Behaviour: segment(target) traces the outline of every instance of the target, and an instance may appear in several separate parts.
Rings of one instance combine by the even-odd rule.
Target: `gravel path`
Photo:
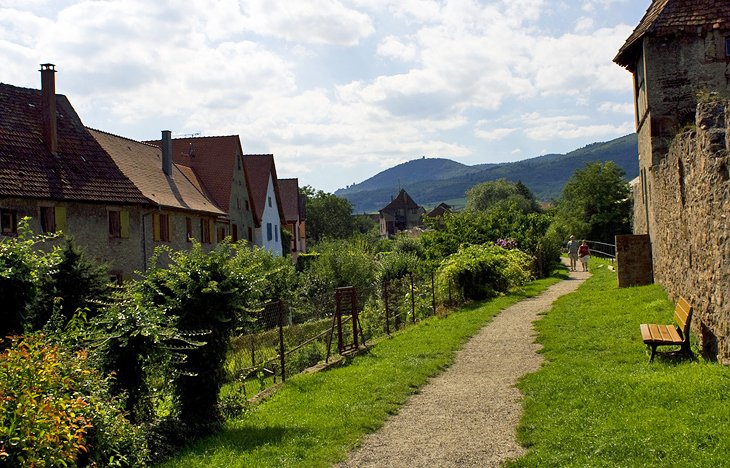
[[[523,454],[524,450],[516,441],[516,429],[522,410],[520,402],[521,394],[515,386],[519,378],[528,373],[538,370],[543,358],[537,352],[541,347],[534,343],[535,334],[532,323],[540,313],[546,311],[557,298],[573,291],[588,277],[589,273],[571,272],[570,279],[554,285],[539,296],[524,300],[504,310],[467,343],[457,354],[452,366],[434,378],[407,402],[396,415],[389,418],[381,429],[363,439],[361,447],[352,452],[348,460],[338,466],[342,468],[353,467],[479,467],[498,466],[506,460]]]

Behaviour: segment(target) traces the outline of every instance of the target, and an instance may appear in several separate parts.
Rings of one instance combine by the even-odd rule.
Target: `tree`
[[[348,200],[320,190],[316,191],[310,186],[305,186],[300,189],[300,194],[305,198],[307,235],[308,239],[314,242],[318,242],[326,238],[342,239],[351,236],[356,230],[356,226],[352,216],[352,206]]]
[[[563,228],[579,237],[613,244],[615,234],[631,233],[631,206],[629,186],[624,177],[624,171],[611,160],[604,163],[596,162],[587,164],[584,168],[577,170],[565,185],[562,197],[558,204],[556,222],[561,224]]]
[[[521,182],[514,183],[503,179],[499,180],[484,182],[471,187],[466,193],[466,211],[487,211],[499,206],[504,206],[513,202],[524,212],[533,212],[540,211],[534,196],[526,186]]]

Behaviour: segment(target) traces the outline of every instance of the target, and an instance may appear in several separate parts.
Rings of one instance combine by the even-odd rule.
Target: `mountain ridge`
[[[593,161],[613,161],[626,172],[627,181],[639,175],[637,134],[630,134],[610,141],[593,143],[564,154],[553,153],[510,163],[489,163],[470,166],[445,158],[418,158],[387,169],[359,183],[335,191],[335,195],[345,198],[352,204],[354,213],[377,212],[403,187],[416,202],[423,206],[434,206],[441,202],[454,203],[463,200],[466,190],[479,183],[502,178],[515,182],[522,181],[541,201],[559,198],[564,185],[576,170]]]

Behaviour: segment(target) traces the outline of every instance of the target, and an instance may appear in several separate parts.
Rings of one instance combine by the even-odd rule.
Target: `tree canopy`
[[[466,192],[466,205],[465,209],[472,212],[489,210],[499,206],[506,206],[514,203],[518,208],[525,212],[534,212],[539,211],[539,207],[535,198],[531,191],[521,182],[514,183],[502,178],[497,180],[485,182],[475,185]]]
[[[615,234],[631,233],[631,208],[630,191],[622,169],[610,160],[604,163],[598,162],[590,163],[575,172],[564,188],[562,197],[557,206],[557,221],[567,230],[579,237],[613,244]]]
[[[327,238],[336,239],[350,237],[356,230],[356,226],[352,216],[352,206],[348,200],[320,190],[316,190],[310,186],[305,186],[300,189],[300,194],[305,198],[306,208],[306,214],[307,236],[309,240],[317,242]]]

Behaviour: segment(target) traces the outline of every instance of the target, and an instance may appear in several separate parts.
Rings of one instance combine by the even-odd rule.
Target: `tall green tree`
[[[624,171],[611,160],[604,163],[596,162],[587,164],[584,168],[577,170],[566,184],[557,208],[557,222],[566,230],[581,238],[612,243],[616,234],[631,233],[631,205],[629,185],[624,177]]]
[[[473,212],[490,210],[499,207],[503,207],[512,204],[516,205],[520,209],[525,212],[538,212],[539,208],[534,196],[528,188],[521,182],[514,183],[500,178],[499,180],[484,182],[471,187],[466,193],[466,203],[465,210]]]
[[[308,239],[316,243],[326,238],[335,239],[347,238],[356,232],[357,228],[352,215],[352,206],[348,200],[344,199],[309,186],[305,186],[300,189],[300,194],[305,198],[307,235]]]

